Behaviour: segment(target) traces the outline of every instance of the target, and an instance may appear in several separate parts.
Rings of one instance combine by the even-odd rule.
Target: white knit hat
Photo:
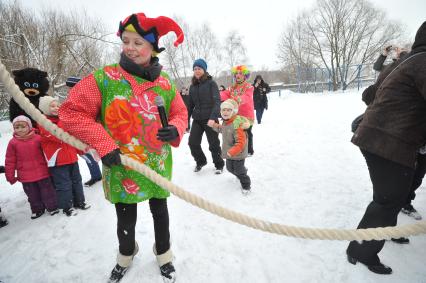
[[[17,122],[25,122],[27,123],[30,130],[32,129],[32,125],[31,120],[27,117],[23,115],[22,115],[15,117],[12,122],[12,124],[15,124]]]
[[[54,101],[55,101],[59,102],[58,98],[50,96],[44,96],[40,98],[39,103],[39,108],[41,112],[48,116],[52,115],[51,114],[50,109],[50,104]]]
[[[225,108],[228,109],[232,109],[233,111],[233,115],[237,114],[238,112],[238,106],[237,102],[233,99],[228,99],[223,102],[222,102],[220,106],[221,110]]]

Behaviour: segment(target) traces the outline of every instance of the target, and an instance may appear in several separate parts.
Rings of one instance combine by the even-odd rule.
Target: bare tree
[[[170,74],[177,85],[179,89],[183,86],[188,84],[189,82],[190,71],[189,66],[190,59],[187,52],[187,46],[189,30],[189,26],[181,17],[174,16],[173,18],[179,25],[182,28],[185,38],[182,44],[180,44],[177,48],[173,45],[176,39],[176,35],[174,33],[170,33],[161,39],[162,43],[161,46],[165,47],[165,51],[161,52],[159,57],[160,57],[162,63]]]
[[[287,29],[281,34],[278,46],[278,59],[282,64],[285,71],[283,74],[286,74],[291,77],[285,79],[295,81],[297,80],[306,81],[311,79],[311,72],[304,72],[319,65],[316,61],[314,53],[309,43],[313,38],[307,30],[305,23],[306,14],[300,14],[293,20],[289,24]]]
[[[223,48],[224,54],[223,56],[229,69],[238,64],[241,64],[246,61],[247,57],[246,54],[246,50],[245,46],[243,42],[243,37],[235,30],[231,30],[227,35],[224,41]]]
[[[190,78],[192,75],[192,64],[195,59],[202,58],[208,62],[210,70],[214,69],[211,67],[220,65],[220,52],[219,43],[216,36],[207,23],[203,23],[199,28],[191,29],[187,23],[182,19],[174,16],[174,20],[179,23],[183,30],[185,35],[185,41],[177,49],[173,45],[175,38],[173,34],[168,35],[163,39],[163,44],[166,49],[161,56],[165,63],[165,67],[169,70],[179,87],[190,84]]]
[[[387,20],[385,13],[374,8],[371,3],[365,0],[318,0],[314,8],[299,16],[292,25],[285,31],[279,46],[278,56],[285,62],[290,62],[303,65],[309,56],[313,65],[322,66],[329,72],[334,91],[340,87],[345,89],[354,77],[354,73],[350,73],[350,67],[355,64],[363,64],[371,62],[385,43],[401,37],[402,31],[398,23]],[[296,28],[293,24],[297,23],[300,34],[293,32]],[[304,43],[299,46],[299,42]]]
[[[6,4],[0,2],[0,55],[2,62],[6,62],[6,66],[8,70],[27,67],[36,67],[48,72],[53,92],[57,88],[63,86],[66,79],[69,75],[85,75],[102,65],[106,60],[106,51],[111,43],[104,40],[108,33],[104,32],[101,21],[92,19],[83,11],[72,11],[66,14],[62,11],[52,10],[44,10],[38,14],[34,11],[29,13],[19,5],[19,1]]]

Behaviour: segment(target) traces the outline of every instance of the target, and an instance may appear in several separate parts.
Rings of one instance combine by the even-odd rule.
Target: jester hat
[[[246,67],[248,66],[243,65],[240,65],[232,67],[231,72],[234,75],[240,72],[243,74],[244,74],[246,80],[248,79],[250,75],[250,70]]]
[[[184,41],[184,35],[182,30],[177,23],[173,20],[169,18],[164,16],[160,16],[156,18],[147,18],[144,13],[139,13],[128,16],[127,18],[120,22],[119,27],[117,34],[121,39],[122,34],[125,30],[138,33],[142,37],[153,45],[154,51],[159,53],[166,49],[163,47],[159,48],[158,45],[160,37],[172,31],[176,34],[177,38],[173,45],[176,47]]]

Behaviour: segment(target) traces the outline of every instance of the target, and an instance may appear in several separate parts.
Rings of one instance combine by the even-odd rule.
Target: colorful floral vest
[[[250,121],[251,126],[254,122],[254,110],[253,93],[254,89],[253,86],[246,81],[240,84],[236,83],[226,90],[221,92],[221,100],[223,101],[229,98],[233,99],[238,103],[239,107],[238,115],[244,116]]]
[[[102,96],[102,106],[100,119],[109,135],[115,140],[122,153],[146,165],[161,175],[170,180],[172,175],[172,154],[170,144],[159,141],[156,137],[158,129],[162,127],[157,109],[154,101],[156,96],[162,96],[164,100],[164,106],[168,114],[171,103],[176,93],[175,87],[166,73],[162,72],[158,78],[153,82],[131,75],[123,70],[117,63],[95,71],[94,76]],[[103,166],[105,197],[113,203],[137,203],[152,198],[166,198],[171,194],[154,183],[143,175],[127,167],[122,165],[109,167]]]

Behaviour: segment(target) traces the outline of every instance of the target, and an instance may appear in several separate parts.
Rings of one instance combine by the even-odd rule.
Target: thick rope
[[[272,233],[299,238],[326,240],[379,240],[403,237],[415,235],[426,234],[426,221],[419,221],[415,224],[393,227],[375,228],[351,230],[347,229],[328,229],[310,228],[291,226],[270,222],[250,217],[215,204],[182,189],[172,183],[145,165],[124,155],[120,155],[122,163],[144,175],[158,185],[164,188],[180,198],[200,208],[226,219],[252,228]],[[86,151],[89,147],[74,137],[65,132],[52,123],[28,100],[15,83],[0,60],[0,79],[3,83],[6,89],[12,96],[15,101],[38,123],[58,138],[81,150]]]

